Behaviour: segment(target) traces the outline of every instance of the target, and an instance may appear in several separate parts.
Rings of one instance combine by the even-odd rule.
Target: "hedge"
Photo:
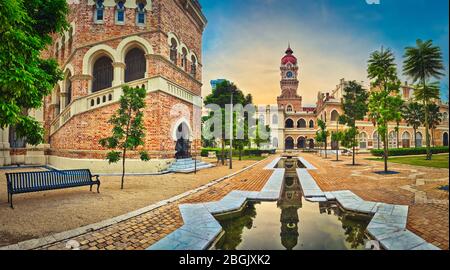
[[[419,148],[396,148],[388,149],[388,155],[391,156],[398,156],[417,155],[423,155],[427,153],[426,151],[426,147],[421,147]],[[449,147],[445,147],[432,147],[431,150],[433,154],[446,153],[450,152],[449,151]],[[382,154],[384,153],[383,149],[372,149],[371,152],[372,155],[380,157],[384,155]]]
[[[273,149],[269,150],[255,149],[243,149],[242,151],[242,155],[245,156],[260,156],[263,154],[275,154],[277,150]],[[201,152],[201,156],[203,157],[207,157],[208,156],[208,152],[216,152],[216,156],[220,154],[222,150],[221,148],[202,148]],[[235,149],[233,149],[233,156],[239,156],[239,151]],[[225,148],[225,153],[228,153],[229,149],[230,148]]]

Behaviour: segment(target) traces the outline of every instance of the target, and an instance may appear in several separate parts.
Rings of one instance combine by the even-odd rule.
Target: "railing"
[[[73,101],[50,123],[50,136],[54,133],[72,118],[78,114],[103,107],[119,101],[123,91],[122,90],[123,85],[119,85],[77,99]],[[195,95],[180,86],[170,82],[164,78],[160,77],[156,77],[152,78],[146,78],[127,83],[127,85],[133,88],[138,87],[145,88],[147,92],[162,91],[194,104],[198,105],[199,101],[195,99]]]

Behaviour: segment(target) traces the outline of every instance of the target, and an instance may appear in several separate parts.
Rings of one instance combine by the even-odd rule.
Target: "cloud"
[[[203,66],[204,96],[210,93],[209,81],[218,78],[225,78],[235,82],[244,92],[253,94],[255,103],[264,104],[271,104],[276,103],[276,98],[281,92],[279,83],[280,79],[280,60],[283,56],[289,41],[299,62],[300,67],[299,72],[300,86],[298,92],[303,98],[305,104],[315,104],[318,91],[332,91],[342,78],[360,81],[366,81],[366,62],[370,52],[378,48],[373,41],[375,37],[373,33],[356,33],[349,29],[341,29],[341,31],[317,25],[310,21],[303,21],[298,17],[282,16],[278,14],[257,10],[245,17],[229,19],[215,15],[211,20],[217,20],[216,25],[220,24],[220,28],[214,27],[213,40],[208,40],[208,47],[204,54]],[[321,10],[322,20],[335,20],[330,12]]]

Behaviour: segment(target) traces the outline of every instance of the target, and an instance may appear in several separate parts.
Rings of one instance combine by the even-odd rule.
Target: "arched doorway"
[[[300,149],[304,149],[306,146],[306,139],[303,137],[299,137],[297,141],[297,148]]]
[[[310,139],[309,142],[309,147],[310,149],[314,149],[315,147],[314,139]]]
[[[406,131],[405,131],[402,136],[402,147],[405,148],[409,148],[410,146],[410,138],[411,140],[410,133]]]
[[[285,148],[286,150],[290,150],[294,149],[294,141],[292,137],[287,137],[285,140]]]
[[[274,139],[273,137],[272,144],[274,148],[278,148],[278,138],[275,137]]]
[[[176,144],[175,148],[176,154],[175,156],[177,160],[178,159],[190,158],[191,147],[190,136],[190,132],[189,128],[187,124],[183,122],[179,125],[178,126],[176,130]]]
[[[444,132],[443,135],[443,146],[449,146],[449,134],[446,132]]]
[[[422,143],[423,139],[422,133],[418,132],[417,131],[415,138],[416,146],[418,147],[422,147]]]
[[[298,128],[306,128],[306,121],[303,119],[299,119],[297,125]]]
[[[93,75],[92,88],[92,93],[97,92],[104,89],[110,88],[112,85],[114,70],[113,66],[113,62],[110,57],[105,56],[103,56],[96,60],[96,61],[93,66],[92,77]]]

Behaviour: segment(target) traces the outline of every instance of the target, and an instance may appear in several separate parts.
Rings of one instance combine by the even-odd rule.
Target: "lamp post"
[[[233,90],[234,92],[233,87],[230,87],[231,96],[230,101],[231,106],[230,111],[231,109],[230,118],[230,154],[229,169],[232,169],[232,157],[233,139]]]

